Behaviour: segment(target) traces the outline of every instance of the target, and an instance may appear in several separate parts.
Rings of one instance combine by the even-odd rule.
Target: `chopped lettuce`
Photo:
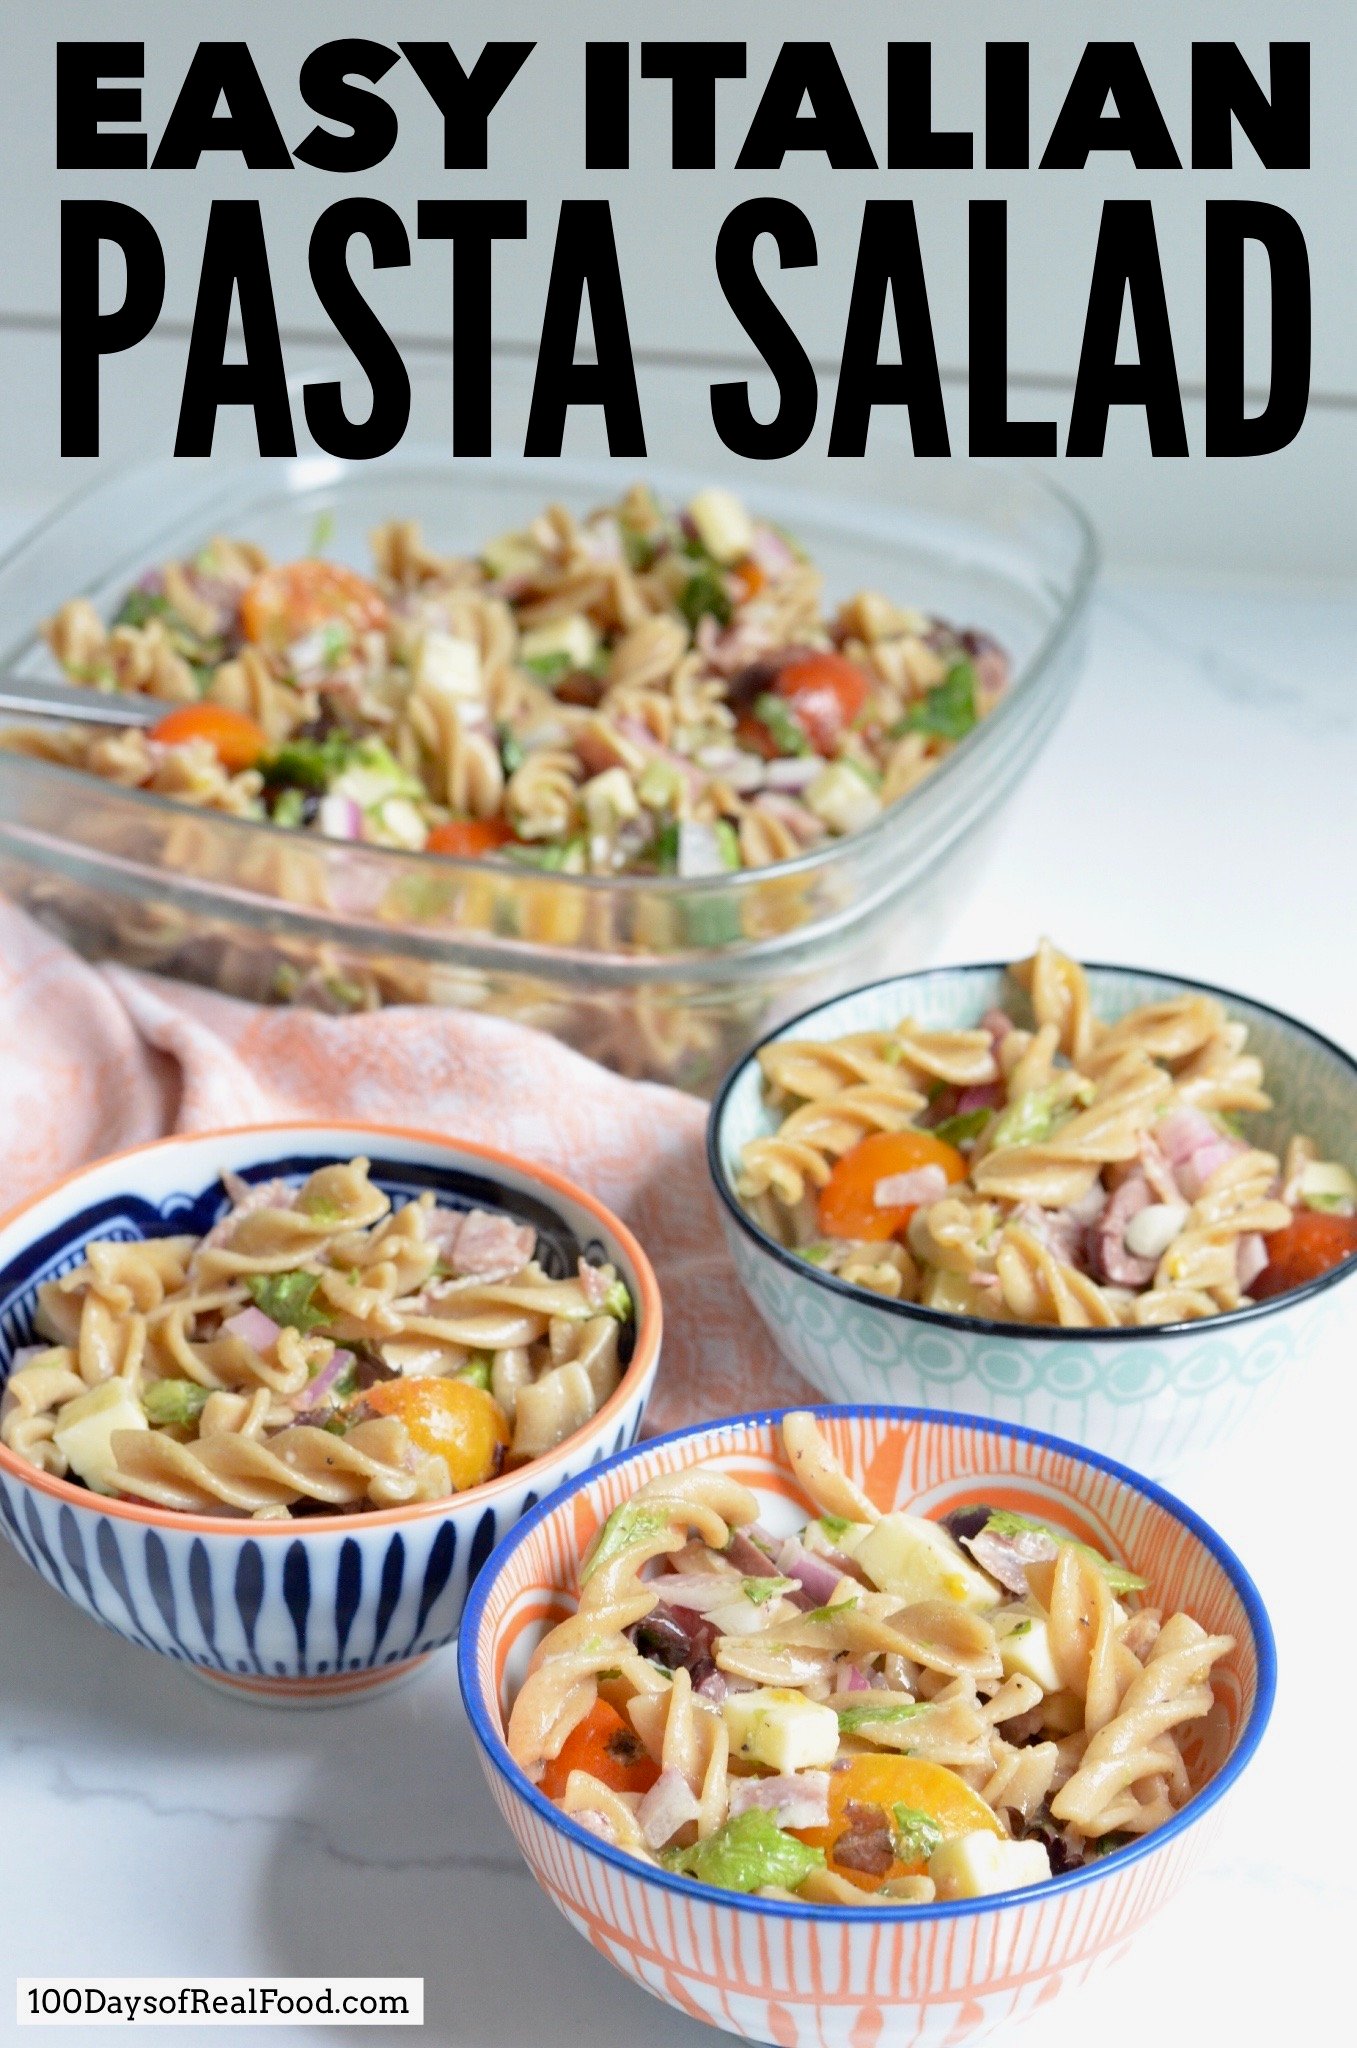
[[[298,1270],[273,1274],[254,1274],[246,1276],[245,1284],[256,1306],[280,1326],[294,1328],[302,1335],[332,1319],[332,1310],[313,1306],[313,1297],[319,1284],[318,1276]]]
[[[902,737],[907,733],[917,731],[949,741],[959,741],[973,729],[978,719],[975,672],[970,662],[963,659],[953,664],[943,681],[912,706],[892,730],[891,737]]]
[[[767,692],[758,696],[754,705],[754,716],[765,726],[782,756],[809,757],[814,750],[804,730],[794,715],[786,699],[772,692]]]
[[[928,1703],[910,1701],[881,1692],[865,1696],[862,1703],[849,1706],[841,1706],[836,1709],[841,1733],[853,1734],[865,1727],[897,1725],[926,1711]]]
[[[123,625],[141,628],[154,618],[166,615],[170,609],[168,600],[162,593],[133,589],[124,600],[113,620],[114,626]]]
[[[897,1858],[904,1863],[926,1861],[942,1843],[943,1833],[939,1824],[930,1814],[896,1801],[890,1808],[893,1842]]]
[[[199,1416],[211,1389],[186,1379],[164,1379],[144,1384],[140,1391],[141,1404],[150,1423],[156,1426],[191,1424]]]
[[[622,1280],[616,1278],[609,1288],[603,1303],[604,1312],[611,1316],[620,1323],[625,1323],[633,1319],[635,1312],[634,1302],[628,1288]]]
[[[933,1135],[952,1145],[964,1144],[978,1137],[986,1128],[994,1112],[984,1107],[948,1118],[933,1127]]]
[[[581,1585],[585,1585],[600,1567],[634,1545],[642,1543],[668,1527],[668,1514],[635,1502],[625,1502],[609,1515],[587,1557],[581,1573]]]
[[[358,758],[363,743],[351,734],[337,731],[326,735],[323,739],[295,737],[283,743],[264,767],[265,781],[271,784],[282,784],[298,789],[324,793],[339,775]]]
[[[733,607],[725,581],[715,567],[702,566],[689,578],[678,597],[678,606],[693,630],[704,615],[712,615],[721,626],[727,624],[732,616]]]
[[[769,1886],[795,1891],[811,1871],[824,1866],[825,1853],[784,1832],[766,1810],[751,1808],[729,1820],[711,1836],[689,1848],[665,1851],[660,1859],[668,1869],[697,1878],[698,1882],[741,1893],[750,1893]]]
[[[996,1509],[991,1512],[985,1529],[998,1535],[1011,1537],[1021,1533],[1042,1533],[1048,1535],[1060,1546],[1071,1548],[1087,1557],[1097,1565],[1114,1594],[1143,1591],[1148,1582],[1124,1566],[1104,1557],[1092,1547],[1070,1536],[1059,1528],[1038,1519],[1025,1516],[1014,1511]]]
[[[1038,1143],[1049,1136],[1055,1122],[1057,1105],[1061,1092],[1056,1084],[1026,1091],[1009,1104],[997,1119],[992,1134],[992,1147]]]

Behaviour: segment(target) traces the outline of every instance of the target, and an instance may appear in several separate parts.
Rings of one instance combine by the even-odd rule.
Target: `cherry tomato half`
[[[1255,1298],[1267,1298],[1296,1289],[1357,1254],[1357,1218],[1302,1210],[1295,1215],[1291,1223],[1265,1239],[1270,1262],[1247,1290]]]
[[[862,1139],[837,1161],[818,1199],[818,1227],[824,1236],[850,1240],[885,1241],[906,1227],[917,1206],[877,1206],[874,1190],[881,1180],[931,1165],[940,1166],[950,1184],[965,1179],[968,1169],[964,1157],[956,1148],[927,1131],[911,1128],[892,1132],[876,1132]]]
[[[238,772],[254,766],[268,750],[266,734],[251,717],[233,708],[209,702],[182,705],[169,712],[150,729],[149,737],[166,745],[180,745],[196,739],[205,740],[215,751],[223,767],[230,772]]]
[[[457,857],[476,858],[492,852],[512,841],[515,836],[506,820],[497,817],[486,819],[455,819],[433,827],[424,850],[434,853]]]
[[[859,666],[837,652],[815,652],[790,660],[779,671],[775,686],[778,693],[789,700],[795,716],[815,750],[825,756],[834,753],[844,733],[867,705],[871,689],[870,679]]]
[[[281,649],[313,630],[328,624],[345,624],[357,632],[385,628],[389,615],[384,597],[365,577],[341,565],[315,560],[300,560],[265,571],[248,586],[240,602],[241,631],[249,641]]]

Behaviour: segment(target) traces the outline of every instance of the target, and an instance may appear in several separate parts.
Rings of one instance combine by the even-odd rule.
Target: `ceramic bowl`
[[[1237,1645],[1215,1672],[1216,1708],[1202,1723],[1188,1763],[1199,1789],[1179,1815],[1134,1845],[1033,1889],[926,1907],[827,1908],[733,1895],[643,1864],[606,1844],[558,1811],[514,1764],[503,1741],[507,1711],[540,1636],[574,1606],[579,1556],[604,1517],[651,1477],[695,1466],[729,1473],[755,1490],[765,1524],[787,1531],[805,1519],[779,1451],[778,1414],[753,1415],[653,1440],[580,1477],[526,1518],[500,1545],[468,1599],[458,1646],[462,1689],[492,1795],[536,1879],[574,1928],[625,1975],[692,2017],[778,2048],[878,2048],[882,2042],[958,2044],[1035,2009],[1100,1963],[1132,1948],[1139,1929],[1171,1897],[1211,1842],[1222,1806],[1260,1741],[1273,1703],[1274,1657],[1271,1629],[1255,1588],[1227,1546],[1183,1505],[1130,1471],[1047,1436],[973,1419],[867,1407],[816,1410],[836,1453],[882,1507],[903,1506],[934,1516],[986,1499],[1057,1522],[1125,1559],[1150,1579],[1156,1604],[1188,1610],[1209,1629],[1231,1633]]]
[[[1299,1369],[1337,1318],[1340,1292],[1357,1268],[1351,1263],[1289,1294],[1209,1319],[1155,1327],[1091,1331],[990,1321],[884,1299],[822,1272],[776,1243],[747,1213],[734,1190],[743,1144],[776,1128],[777,1118],[764,1104],[756,1048],[732,1069],[715,1100],[708,1127],[708,1159],[727,1242],[744,1287],[782,1352],[817,1389],[835,1401],[889,1400],[978,1414],[1067,1436],[1156,1474],[1221,1446],[1278,1382],[1284,1364]],[[1250,1048],[1261,1056],[1274,1110],[1249,1119],[1250,1135],[1278,1153],[1295,1130],[1312,1135],[1325,1155],[1357,1166],[1357,1062],[1341,1048],[1285,1014],[1230,992],[1155,972],[1092,965],[1086,970],[1095,1012],[1109,1020],[1141,1004],[1200,991],[1220,998],[1230,1016],[1248,1025]],[[871,984],[800,1015],[761,1043],[891,1028],[906,1014],[929,1028],[972,1026],[994,1002],[1014,1003],[1014,986],[999,964],[922,971]]]
[[[227,1206],[219,1175],[227,1168],[251,1181],[281,1177],[299,1181],[320,1164],[367,1155],[373,1181],[396,1200],[432,1189],[448,1207],[498,1207],[537,1228],[544,1265],[564,1275],[583,1251],[614,1262],[638,1305],[634,1350],[618,1388],[587,1425],[548,1454],[450,1499],[398,1508],[270,1522],[189,1514],[107,1497],[37,1471],[0,1445],[0,1525],[23,1557],[58,1592],[126,1640],[171,1657],[220,1686],[265,1704],[310,1706],[357,1698],[406,1675],[453,1636],[471,1583],[501,1536],[555,1487],[635,1440],[658,1364],[661,1330],[660,1296],[649,1262],[631,1233],[595,1199],[560,1176],[489,1149],[414,1132],[356,1124],[289,1124],[170,1138],[84,1167],[0,1220],[0,1383],[17,1349],[31,1341],[38,1286],[80,1264],[88,1242],[206,1231]]]

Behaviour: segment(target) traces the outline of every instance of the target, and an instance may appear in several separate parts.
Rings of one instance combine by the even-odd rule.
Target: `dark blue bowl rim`
[[[1080,1888],[1161,1849],[1205,1815],[1233,1785],[1255,1753],[1270,1719],[1276,1692],[1276,1642],[1260,1593],[1236,1554],[1212,1528],[1167,1490],[1118,1462],[1048,1433],[984,1418],[888,1404],[821,1404],[802,1410],[764,1409],[692,1426],[643,1441],[589,1468],[540,1502],[493,1550],[469,1592],[458,1633],[458,1677],[466,1712],[481,1751],[513,1794],[576,1845],[634,1878],[707,1903],[784,1919],[861,1923],[865,1912],[894,1921],[953,1919],[1042,1901]],[[605,1474],[653,1449],[741,1428],[777,1425],[788,1412],[808,1412],[817,1416],[881,1417],[900,1422],[943,1423],[1039,1445],[1102,1471],[1162,1507],[1195,1536],[1223,1568],[1245,1608],[1258,1662],[1256,1697],[1244,1728],[1221,1770],[1169,1822],[1091,1865],[1053,1877],[1039,1886],[1001,1892],[980,1899],[868,1908],[766,1900],[726,1891],[645,1864],[598,1838],[555,1807],[515,1764],[495,1728],[478,1679],[477,1648],[490,1591],[514,1550],[567,1500]]]
[[[772,1239],[744,1209],[728,1180],[719,1144],[727,1103],[734,1087],[762,1050],[840,1002],[903,983],[921,983],[937,978],[1006,973],[1011,962],[991,961],[933,967],[882,977],[818,1002],[770,1030],[730,1067],[713,1100],[707,1124],[706,1145],[709,1179],[729,1219],[769,1257],[795,1275],[830,1293],[903,1321],[1011,1340],[1016,1333],[1040,1343],[1131,1344],[1202,1332],[1202,1321],[1101,1328],[1029,1325],[960,1314],[878,1296],[819,1269]],[[1261,1012],[1298,1037],[1309,1041],[1345,1068],[1357,1092],[1357,1057],[1310,1025],[1252,996],[1166,971],[1089,960],[1082,963],[1089,974],[1109,973],[1171,984]],[[1233,1327],[1270,1316],[1311,1298],[1357,1273],[1356,1256],[1294,1289],[1206,1319],[1209,1329]]]

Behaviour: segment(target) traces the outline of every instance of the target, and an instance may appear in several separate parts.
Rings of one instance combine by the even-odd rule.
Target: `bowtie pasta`
[[[811,1415],[789,1414],[782,1425],[787,1459],[816,1515],[796,1536],[778,1538],[757,1523],[758,1501],[735,1479],[696,1469],[652,1479],[607,1520],[583,1561],[578,1611],[544,1638],[511,1711],[507,1743],[517,1763],[563,1811],[604,1840],[642,1859],[735,1891],[857,1906],[979,1896],[1033,1884],[1100,1856],[1165,1822],[1204,1782],[1216,1716],[1210,1671],[1234,1641],[1138,1601],[1145,1581],[1057,1529],[1015,1513],[969,1507],[942,1524],[904,1512],[881,1513],[835,1462]]]
[[[995,1007],[971,1030],[924,1030],[907,1017],[893,1030],[770,1044],[759,1053],[768,1101],[783,1115],[777,1131],[744,1145],[736,1188],[749,1213],[775,1239],[824,1271],[881,1296],[984,1319],[1093,1328],[1171,1323],[1213,1316],[1301,1285],[1357,1253],[1356,1182],[1345,1164],[1322,1160],[1309,1137],[1294,1135],[1282,1160],[1249,1142],[1240,1118],[1271,1107],[1261,1061],[1246,1049],[1247,1030],[1204,992],[1144,1005],[1109,1023],[1093,1016],[1084,970],[1044,940],[1034,955],[1009,970],[1030,1011],[1030,1025]]]
[[[865,825],[917,785],[995,704],[1008,681],[1008,659],[993,641],[864,591],[826,614],[820,574],[795,543],[723,490],[708,489],[674,512],[641,485],[580,521],[558,505],[469,558],[438,556],[411,522],[393,522],[374,534],[374,577],[315,558],[274,565],[253,545],[219,539],[191,560],[166,563],[131,591],[110,628],[84,598],[67,603],[45,629],[68,677],[100,689],[147,692],[167,700],[166,717],[150,731],[19,733],[9,744],[168,797],[337,838],[469,857],[496,856],[563,873],[669,872],[691,878],[779,862]]]
[[[398,1209],[370,1180],[365,1158],[319,1167],[299,1186],[225,1179],[232,1207],[206,1235],[91,1244],[80,1267],[40,1288],[39,1329],[51,1342],[18,1354],[0,1405],[0,1440],[31,1465],[102,1493],[178,1510],[273,1519],[310,1511],[347,1512],[445,1498],[545,1452],[586,1423],[618,1385],[633,1327],[633,1301],[612,1267],[580,1261],[576,1276],[553,1280],[539,1265],[535,1230],[499,1213],[442,1208],[428,1192]]]

